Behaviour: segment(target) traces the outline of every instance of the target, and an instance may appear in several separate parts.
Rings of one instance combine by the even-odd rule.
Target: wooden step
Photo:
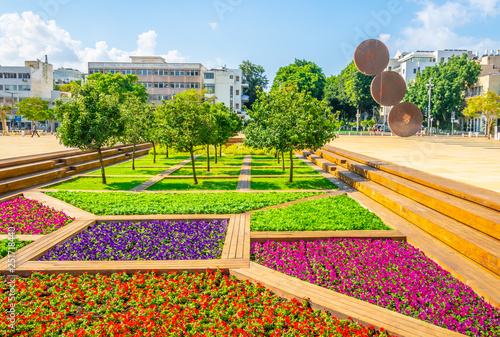
[[[98,159],[99,157],[97,152],[92,152],[94,153],[87,153],[75,156],[61,158],[68,166],[72,166],[72,165],[84,163],[89,161]],[[115,155],[119,154],[118,153],[118,149],[112,149],[108,150],[102,151],[102,154],[103,158]]]
[[[66,172],[68,168],[60,168],[58,169],[54,169],[47,171],[32,174],[4,180],[0,181],[0,194],[9,192],[42,184],[58,179],[65,177]]]
[[[339,169],[336,172],[338,178],[394,212],[412,223],[475,262],[497,275],[500,275],[500,242],[492,237],[483,234],[457,221],[424,206],[374,182],[361,177],[354,173],[344,169]]]
[[[0,180],[9,179],[21,176],[49,170],[54,168],[56,164],[54,160],[44,161],[40,162],[21,165],[17,165],[8,167],[0,168]]]
[[[333,155],[339,155],[344,157],[395,175],[438,190],[479,204],[491,208],[500,212],[500,193],[481,188],[431,174],[407,167],[395,164],[360,154],[330,146],[325,146],[321,149]]]

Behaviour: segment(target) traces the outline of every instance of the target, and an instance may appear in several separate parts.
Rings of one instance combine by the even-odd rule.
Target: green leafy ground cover
[[[164,179],[153,185],[146,190],[153,191],[175,191],[198,190],[236,190],[238,183],[238,179],[204,179],[206,180],[199,179],[198,184],[195,186],[193,178],[187,179]]]
[[[345,195],[307,201],[281,208],[259,211],[252,214],[251,221],[251,231],[325,231],[348,230],[390,230],[390,228],[375,214],[366,209],[353,199]]]
[[[251,178],[251,190],[298,190],[302,189],[311,190],[319,189],[317,190],[326,189],[337,189],[339,188],[324,177],[319,177],[305,178],[295,177],[292,183],[288,183],[289,179],[288,177],[277,177],[275,178]]]
[[[210,172],[206,172],[206,166],[204,169],[197,166],[196,171],[197,176],[226,176],[230,175],[239,176],[242,169],[238,167],[232,168],[212,168],[211,166]],[[193,174],[192,167],[186,166],[181,168],[170,174],[170,175],[175,176],[181,175],[182,176],[192,176]]]
[[[101,178],[87,177],[80,177],[64,182],[46,187],[48,189],[75,190],[122,190],[127,191],[143,183],[150,178],[138,178],[116,177],[108,177],[106,185],[102,184]]]
[[[210,165],[211,167],[216,166],[222,166],[241,167],[243,163],[242,161],[219,161],[216,163],[215,163],[212,161],[211,160]],[[207,167],[206,162],[207,161],[195,161],[195,166],[198,167]],[[184,166],[186,167],[191,167],[191,163],[190,163],[186,165]]]
[[[278,163],[277,160],[252,160],[251,162],[251,166],[253,167],[268,166],[273,166],[280,167],[282,166],[282,162]],[[302,161],[300,160],[294,160],[293,164],[295,168],[296,167],[307,167],[308,165]],[[285,160],[285,166],[288,167],[290,166],[290,162],[289,160]]]
[[[171,153],[167,159],[164,152],[161,156],[157,154],[156,159],[156,161],[175,160],[180,161],[191,158],[189,153],[183,154],[183,153],[171,155]],[[153,154],[150,154],[148,155],[137,159],[135,160],[140,160],[153,161],[154,157]],[[152,150],[150,152],[152,153]]]
[[[240,155],[272,155],[276,152],[275,151],[274,149],[258,149],[243,145],[244,144],[233,144],[228,147],[222,149],[223,153],[227,154]]]
[[[243,160],[245,156],[241,155],[242,156],[234,155],[225,155],[227,156],[218,157],[218,161],[238,161],[243,162]],[[202,155],[198,157],[197,156],[196,161],[206,161],[207,159],[206,155]],[[212,163],[215,159],[215,156],[210,155],[210,160]]]
[[[241,213],[318,195],[323,193],[298,192],[292,193],[284,192],[250,193],[227,192],[221,193],[182,193],[170,194],[142,193],[104,193],[82,192],[59,191],[47,193],[49,195],[97,215],[137,215],[160,214],[224,214]]]
[[[251,170],[251,175],[286,175],[288,176],[290,172],[290,169],[285,169],[285,172],[281,169],[277,168],[273,169],[274,168],[265,168],[267,167],[260,168],[256,168],[252,167]],[[320,173],[313,169],[314,168],[306,167],[298,167],[293,170],[294,175],[319,175]]]
[[[168,167],[150,168],[144,168],[138,167],[134,170],[130,167],[109,167],[105,169],[105,174],[108,175],[149,175],[153,176],[158,174],[168,169]],[[101,170],[93,171],[94,172],[87,173],[87,175],[101,175]]]
[[[0,259],[5,257],[8,255],[9,251],[13,252],[18,250],[32,242],[33,241],[21,241],[17,239],[13,241],[9,240],[10,239],[0,240]],[[12,242],[14,243],[14,247],[12,247]]]

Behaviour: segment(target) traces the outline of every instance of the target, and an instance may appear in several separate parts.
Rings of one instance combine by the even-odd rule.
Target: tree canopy
[[[87,77],[87,79],[95,82],[96,87],[100,92],[108,94],[116,94],[118,98],[119,103],[123,103],[126,99],[127,95],[132,94],[138,98],[141,102],[147,102],[148,96],[146,89],[143,85],[138,83],[139,78],[135,75],[128,74],[124,76],[121,74],[113,74],[109,73],[105,74],[99,73],[95,73]]]
[[[305,60],[295,59],[295,62],[287,66],[280,68],[277,73],[273,85],[272,90],[278,90],[280,87],[280,83],[283,88],[292,84],[297,85],[299,91],[309,92],[311,96],[319,100],[323,100],[326,82],[326,78],[321,68],[313,62]]]
[[[265,70],[262,66],[252,63],[248,60],[242,62],[240,68],[243,74],[243,81],[248,84],[248,88],[243,88],[243,94],[248,95],[250,100],[245,104],[249,109],[257,98],[257,92],[260,90],[265,90],[269,82],[266,75],[264,75]]]
[[[43,121],[48,120],[50,116],[49,107],[49,102],[38,97],[27,97],[20,101],[16,106],[18,109],[16,114],[21,115],[27,119],[33,121]]]
[[[463,112],[464,116],[475,117],[481,114],[486,118],[487,125],[486,126],[486,135],[489,139],[491,131],[491,127],[495,119],[499,118],[500,112],[500,95],[490,91],[481,96],[471,97],[467,99],[467,105]]]
[[[426,85],[431,77],[433,85],[431,96],[431,117],[441,121],[444,125],[448,125],[451,121],[451,116],[452,112],[460,112],[465,106],[465,94],[468,88],[472,85],[477,82],[481,70],[481,66],[474,61],[468,59],[467,54],[460,56],[453,56],[445,63],[442,59],[439,64],[431,67],[426,67],[421,73],[417,73],[416,79],[409,83],[407,92],[404,101],[412,102],[418,106],[424,114],[428,107],[428,89]]]

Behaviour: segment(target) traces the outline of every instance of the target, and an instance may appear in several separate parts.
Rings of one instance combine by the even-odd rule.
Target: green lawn
[[[157,161],[172,160],[176,160],[179,162],[183,160],[191,158],[189,154],[186,155],[182,154],[170,155],[168,156],[170,157],[166,158],[165,154],[159,155],[157,153],[156,159]],[[138,160],[142,160],[153,161],[154,156],[151,154],[148,155],[143,157],[142,157]]]
[[[366,209],[353,199],[345,195],[337,196],[307,201],[281,208],[259,211],[252,214],[251,221],[251,231],[325,231],[348,230],[390,230],[391,228],[384,224],[382,220],[375,214]]]
[[[210,172],[207,172],[206,167],[202,168],[197,166],[196,170],[196,174],[202,176],[227,176],[231,175],[238,176],[240,175],[241,168],[236,167],[234,168],[211,168]],[[170,175],[178,176],[176,175],[185,176],[192,176],[193,174],[192,168],[188,165],[177,170]]]
[[[287,168],[284,172],[282,169],[275,168],[277,169],[268,168],[264,167],[260,168],[261,167],[257,168],[252,167],[251,170],[251,175],[289,175],[290,171],[291,170]],[[320,173],[309,167],[298,167],[296,168],[294,167],[293,173],[299,175],[319,175]]]
[[[261,155],[253,155],[251,156],[252,160],[270,160],[274,159],[276,160],[275,156]]]
[[[218,160],[230,160],[228,161],[235,160],[239,160],[242,162],[245,157],[244,155],[223,155],[222,157],[218,156],[217,155]],[[205,155],[200,155],[200,156],[195,159],[198,160],[205,160],[206,162],[207,156]],[[215,156],[211,154],[210,159],[212,162],[215,158]]]
[[[135,187],[150,179],[148,178],[137,178],[115,177],[107,177],[107,185],[102,184],[102,178],[92,178],[80,177],[58,184],[52,185],[45,188],[49,189],[72,190],[130,190]]]
[[[269,166],[277,166],[281,167],[282,165],[281,159],[279,165],[277,161],[278,160],[266,160],[256,161],[252,160],[251,165],[252,167]],[[308,166],[305,162],[302,161],[297,159],[293,161],[293,163],[294,167],[303,166],[303,167]],[[285,166],[290,166],[290,162],[289,160],[285,160]]]
[[[151,160],[152,161],[146,160],[136,160],[135,162],[135,166],[156,166],[161,168],[162,167],[167,167],[176,165],[182,162],[182,160],[177,160],[173,159],[175,160],[163,160],[159,161],[158,159],[156,163],[155,163]],[[117,165],[115,166],[117,167],[129,167],[133,166],[131,161],[128,162],[121,163]]]
[[[294,177],[292,183],[288,183],[289,177],[279,177],[275,178],[251,178],[251,190],[302,190],[300,189],[308,190],[337,189],[339,188],[324,177],[302,178]]]
[[[241,167],[243,163],[242,161],[220,161],[219,159],[217,163],[210,161],[210,166],[236,166]],[[206,161],[195,161],[195,166],[198,166],[207,167]],[[190,163],[185,166],[191,165],[191,163]]]
[[[109,167],[105,169],[105,174],[108,175],[149,175],[153,176],[158,174],[168,169],[168,167],[150,168],[142,168],[138,167],[134,170],[130,167]],[[86,175],[101,175],[101,170],[91,172]]]
[[[198,184],[194,186],[194,180],[191,178],[187,179],[164,179],[148,188],[147,190],[152,191],[176,191],[199,190],[236,190],[238,182],[238,179],[198,179]]]

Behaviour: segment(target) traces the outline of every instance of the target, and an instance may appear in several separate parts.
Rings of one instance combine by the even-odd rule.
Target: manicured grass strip
[[[323,177],[306,178],[294,177],[292,183],[288,183],[289,179],[288,177],[279,177],[275,178],[251,178],[251,190],[299,190],[303,189],[310,190],[319,189],[317,190],[326,189],[338,189],[338,187],[325,178]]]
[[[371,336],[387,336],[386,331],[382,332],[370,327],[364,327],[351,320],[338,320],[326,312],[311,309],[307,302],[301,303],[295,299],[290,301],[282,299],[262,286],[240,281],[219,271],[209,273],[181,273],[158,274],[154,272],[128,275],[124,272],[110,275],[90,275],[72,276],[68,274],[50,275],[35,273],[27,278],[16,278],[16,288],[19,294],[16,298],[16,323],[11,331],[5,309],[0,324],[0,331],[5,331],[4,335],[57,336],[224,336],[341,336]],[[10,285],[6,282],[0,282],[0,301],[5,305],[9,303]]]
[[[48,189],[75,190],[129,190],[143,183],[149,179],[147,178],[138,178],[116,177],[106,177],[107,183],[106,185],[102,184],[102,178],[91,178],[81,177],[74,179],[62,183],[49,186]]]
[[[245,156],[243,155],[223,155],[222,157],[218,156],[218,160],[227,161],[240,161],[242,162]],[[207,156],[206,155],[202,155],[196,158],[197,161],[203,160],[205,161],[207,160]],[[212,163],[215,159],[215,156],[213,155],[210,156],[210,160]]]
[[[283,192],[279,193],[272,192],[266,193],[241,193],[235,192],[213,193],[182,193],[172,194],[128,193],[102,193],[59,191],[46,194],[98,215],[138,215],[161,214],[224,214],[241,213],[318,195],[324,193],[306,193],[302,192],[290,193]]]
[[[173,166],[178,164],[182,162],[182,160],[165,160],[159,161],[158,159],[156,163],[155,163],[151,160],[152,161],[142,160],[136,160],[135,164],[136,168],[138,166],[158,166],[159,168],[163,168],[167,169],[169,166]],[[131,168],[132,166],[132,162],[123,162],[125,163],[121,163],[114,166],[112,167],[116,167]]]
[[[0,259],[5,257],[10,253],[14,252],[18,250],[32,242],[33,241],[21,241],[17,239],[16,239],[12,241],[8,239],[6,239],[0,241]]]
[[[0,203],[0,234],[9,234],[13,228],[15,234],[41,235],[50,233],[72,222],[75,219],[68,216],[64,213],[43,205],[39,201],[20,198]]]
[[[274,156],[264,155],[251,155],[252,160],[276,160],[278,159]]]
[[[500,311],[485,301],[468,286],[460,282],[417,249],[405,242],[386,240],[354,239],[343,238],[308,242],[253,242],[251,252],[251,259],[262,265],[300,279],[399,313],[437,325],[470,336],[500,336]]]
[[[157,163],[158,161],[173,160],[177,160],[180,162],[191,157],[189,153],[187,154],[180,154],[170,155],[168,156],[170,157],[166,158],[165,154],[159,155],[157,153],[156,159]],[[150,154],[148,155],[135,160],[142,160],[153,161],[154,157],[152,154]]]
[[[149,175],[153,176],[158,174],[168,169],[168,167],[152,168],[137,168],[133,171],[131,167],[110,167],[105,169],[105,174],[108,175]],[[101,170],[91,172],[86,175],[101,175]]]
[[[276,169],[262,167],[264,168],[256,168],[252,167],[251,170],[251,175],[289,175],[290,171],[291,170],[286,168],[284,172],[282,169],[274,168]],[[313,169],[314,168],[306,167],[298,167],[296,168],[294,167],[293,173],[299,175],[319,175],[320,173]]]
[[[152,191],[176,191],[199,190],[236,190],[238,181],[237,179],[208,179],[204,180],[202,179],[198,179],[198,184],[195,186],[193,178],[187,179],[164,179],[148,188],[147,190]]]
[[[207,172],[206,168],[196,168],[196,174],[202,176],[231,176],[229,175],[239,176],[240,174],[241,168],[234,167],[236,168],[211,168],[210,172]],[[178,176],[176,175],[186,176],[193,175],[192,168],[188,167],[183,167],[173,172],[170,176]]]
[[[275,160],[264,160],[260,161],[256,160],[252,160],[251,162],[251,166],[254,167],[269,166],[282,167],[282,162],[279,163]],[[293,161],[294,168],[297,167],[307,167],[308,165],[304,162],[298,159]],[[289,160],[285,160],[285,166],[288,167],[290,166],[290,162]]]
[[[227,220],[220,221],[216,220],[208,221],[155,221],[142,222],[98,223],[92,226],[87,230],[78,234],[69,240],[49,250],[45,255],[40,258],[41,261],[122,261],[145,260],[196,260],[219,259],[222,253],[227,227]]]
[[[230,166],[241,167],[243,163],[243,161],[219,161],[216,163],[212,161],[211,160],[210,165],[211,167],[216,166]],[[195,166],[198,167],[207,167],[206,162],[207,161],[195,161]],[[190,163],[185,166],[186,168],[192,164]]]
[[[281,208],[259,211],[252,214],[251,221],[251,231],[325,231],[348,230],[390,230],[391,228],[384,224],[382,220],[375,214],[366,209],[350,197],[343,195],[307,201]]]

